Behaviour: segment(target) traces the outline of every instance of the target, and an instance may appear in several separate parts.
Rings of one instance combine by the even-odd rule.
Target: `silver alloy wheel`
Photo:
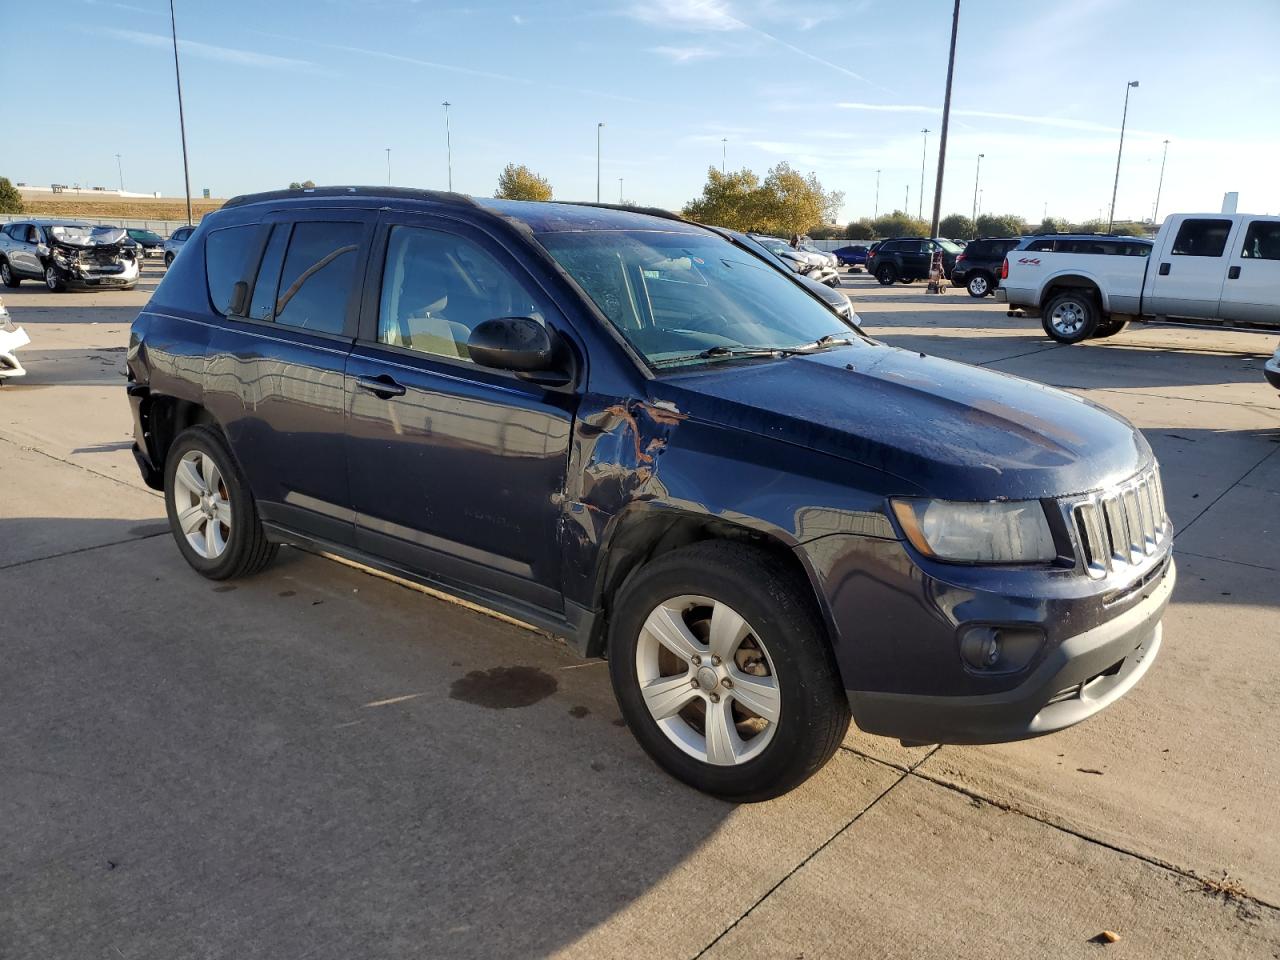
[[[209,455],[199,450],[190,450],[183,456],[175,471],[173,495],[178,523],[190,546],[201,557],[212,560],[221,556],[227,548],[231,532],[232,516],[228,488],[217,465]]]
[[[636,650],[636,668],[641,694],[658,727],[679,749],[698,760],[721,767],[742,764],[758,756],[774,737],[781,711],[781,692],[770,656],[753,628],[727,604],[703,596],[685,595],[668,599],[653,609],[642,626]]]
[[[1064,337],[1072,337],[1079,333],[1085,321],[1085,311],[1081,303],[1069,300],[1064,300],[1056,306],[1050,317],[1050,324],[1057,333]]]
[[[988,293],[989,285],[985,276],[979,274],[973,277],[969,282],[969,291],[978,297],[984,296]]]
[[[56,291],[58,283],[55,269],[51,265],[46,268],[45,276],[46,284],[49,290]]]
[[[10,267],[7,262],[0,263],[0,281],[7,287],[11,282],[12,275]]]

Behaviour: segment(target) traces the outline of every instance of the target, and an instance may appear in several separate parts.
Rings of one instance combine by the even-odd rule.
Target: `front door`
[[[1227,278],[1223,286],[1220,311],[1223,320],[1270,323],[1280,325],[1280,218],[1252,218],[1244,224],[1243,239],[1233,244],[1229,251]]]
[[[1217,318],[1226,270],[1228,243],[1234,223],[1230,219],[1206,218],[1187,218],[1180,225],[1172,247],[1148,264],[1148,275],[1155,273],[1150,296],[1144,311],[1153,315],[1200,319]]]
[[[205,403],[223,426],[246,475],[263,519],[321,539],[350,546],[354,539],[344,448],[346,404],[344,376],[347,356],[354,336],[374,215],[360,210],[297,211],[269,222],[211,231],[204,241],[212,305],[226,319],[214,329],[208,347]],[[248,293],[235,303],[234,284],[244,279]]]
[[[479,229],[443,218],[389,214],[378,229],[359,335],[347,364],[348,464],[358,547],[407,568],[469,588],[503,594],[554,612],[561,609],[560,509],[576,404],[575,394],[551,391],[511,374],[479,367],[469,359],[466,343],[472,328],[486,320],[507,316],[531,316],[556,329],[565,330],[564,319],[532,276],[497,242]]]

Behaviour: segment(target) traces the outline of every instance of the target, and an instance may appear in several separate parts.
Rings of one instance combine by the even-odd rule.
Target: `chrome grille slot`
[[[1090,576],[1099,578],[1116,569],[1136,565],[1156,553],[1168,536],[1169,526],[1157,467],[1113,488],[1090,496],[1071,505],[1075,530],[1078,537],[1083,563]]]

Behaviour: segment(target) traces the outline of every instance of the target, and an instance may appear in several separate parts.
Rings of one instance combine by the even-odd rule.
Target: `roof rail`
[[[625,212],[637,213],[690,224],[702,225],[679,214],[661,208],[633,206],[601,202],[565,201],[551,201],[551,202],[575,206],[607,209]]]
[[[413,188],[380,186],[322,186],[316,187],[283,189],[235,196],[226,202],[222,210],[254,203],[285,199],[295,199],[315,197],[364,197],[372,199],[383,198],[422,200],[472,206],[477,205],[470,197],[457,193]]]

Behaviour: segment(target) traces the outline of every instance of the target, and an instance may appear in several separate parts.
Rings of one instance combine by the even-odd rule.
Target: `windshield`
[[[130,229],[127,234],[133,239],[146,242],[157,243],[164,242],[158,235],[147,230],[137,229]]]
[[[935,242],[946,252],[956,254],[963,252],[963,247],[947,239],[940,239]]]
[[[717,362],[752,352],[767,357],[771,351],[824,348],[823,338],[858,340],[856,332],[777,270],[712,234],[671,233],[652,231],[593,231],[540,234],[539,241],[589,295],[609,321],[653,367]]]

